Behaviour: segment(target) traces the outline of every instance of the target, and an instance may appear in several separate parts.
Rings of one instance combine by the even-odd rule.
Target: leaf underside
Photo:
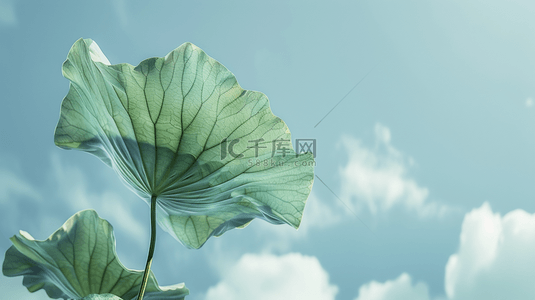
[[[123,266],[116,254],[113,228],[106,220],[99,218],[95,210],[84,210],[74,215],[60,228],[44,241],[35,240],[29,233],[22,231],[10,239],[14,243],[6,252],[2,270],[4,275],[9,277],[24,276],[23,284],[31,293],[44,288],[50,298],[77,299],[88,297],[84,299],[117,299],[105,294],[111,294],[126,300],[136,299],[143,275],[143,271],[130,270]],[[159,287],[154,275],[151,271],[144,299],[157,299],[180,300],[190,293],[183,283],[167,287]],[[100,294],[98,297],[91,294]]]
[[[152,58],[142,61],[137,67],[127,64],[110,65],[107,59],[94,41],[80,39],[73,45],[63,66],[63,75],[71,81],[70,89],[62,104],[60,118],[55,133],[55,144],[62,148],[83,150],[95,155],[115,170],[128,186],[149,204],[152,195],[157,196],[157,219],[160,226],[189,248],[200,248],[211,235],[220,235],[233,228],[245,226],[254,218],[260,218],[275,224],[287,223],[295,228],[299,226],[306,200],[312,188],[314,160],[310,153],[297,155],[293,150],[290,133],[286,124],[272,113],[266,96],[259,92],[243,90],[232,73],[193,44],[185,43],[162,58]]]

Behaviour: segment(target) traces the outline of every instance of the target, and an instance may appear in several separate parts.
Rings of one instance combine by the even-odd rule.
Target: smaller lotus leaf
[[[4,275],[9,277],[24,276],[23,284],[31,293],[43,288],[50,297],[56,299],[120,299],[129,300],[136,299],[142,279],[143,271],[131,270],[126,268],[118,259],[115,247],[115,239],[112,225],[105,220],[100,218],[94,210],[84,210],[71,217],[55,232],[45,241],[37,241],[28,233],[23,231],[11,238],[13,245],[6,252],[2,270]],[[154,275],[151,271],[144,299],[149,300],[178,300],[182,299],[190,293],[183,283],[167,287],[159,287]],[[111,294],[121,298],[114,298],[104,294]]]

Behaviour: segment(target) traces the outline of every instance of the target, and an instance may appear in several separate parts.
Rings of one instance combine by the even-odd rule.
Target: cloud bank
[[[52,157],[53,176],[54,180],[58,186],[58,194],[60,199],[74,211],[78,211],[86,209],[93,209],[99,213],[101,217],[107,212],[113,212],[107,219],[114,227],[128,233],[132,239],[136,241],[140,246],[145,245],[146,241],[143,237],[148,236],[148,231],[145,225],[135,218],[131,208],[118,193],[112,190],[105,190],[97,192],[91,192],[87,185],[88,181],[84,175],[84,172],[78,167],[64,165],[56,155]]]
[[[267,222],[261,221],[256,224],[257,235],[265,236],[270,238],[265,240],[264,250],[270,251],[283,252],[290,250],[293,243],[297,241],[301,241],[309,236],[311,232],[332,227],[338,224],[341,220],[341,212],[336,202],[328,203],[323,199],[319,197],[313,190],[308,199],[304,211],[301,224],[297,230],[290,226],[283,225],[275,226]]]
[[[40,194],[28,183],[23,179],[16,175],[15,173],[8,169],[0,169],[0,204],[3,204],[13,200],[15,198],[20,197],[24,197],[29,199],[38,200],[41,198]]]
[[[474,209],[465,215],[460,236],[460,242],[458,251],[450,256],[445,268],[445,286],[446,298],[440,299],[459,300],[498,300],[509,299],[522,300],[535,299],[535,215],[519,209],[509,212],[503,217],[493,211],[488,203],[484,203],[481,207]],[[354,300],[388,300],[409,299],[426,300],[431,299],[427,287],[424,283],[412,284],[410,275],[404,273],[396,279],[382,283],[372,281],[360,287],[358,297]]]
[[[338,291],[337,287],[329,283],[328,273],[322,267],[317,258],[296,253],[292,253],[281,256],[266,254],[259,255],[247,254],[243,255],[235,265],[225,272],[221,281],[209,289],[204,300],[270,300],[274,299],[283,300],[305,299],[310,300],[334,300]]]
[[[372,149],[366,147],[358,140],[347,136],[342,139],[342,143],[349,157],[347,165],[340,169],[342,180],[342,199],[351,199],[352,206],[358,210],[365,206],[374,214],[387,211],[397,206],[405,207],[408,211],[415,211],[420,217],[441,216],[450,209],[444,205],[429,201],[429,190],[421,186],[408,175],[410,167],[414,164],[412,159],[404,155],[391,144],[391,134],[389,129],[381,124],[376,124],[375,128],[376,148]]]
[[[481,207],[473,210],[466,215],[463,222],[458,252],[450,256],[446,266],[445,279],[445,289],[449,299],[483,299],[487,300],[498,299],[535,299],[535,214],[530,214],[520,209],[512,211],[502,217],[497,213],[493,213],[489,203],[484,203]]]
[[[376,281],[372,281],[360,287],[358,297],[354,300],[408,300],[406,299],[415,300],[429,300],[430,298],[428,288],[425,283],[419,282],[413,285],[412,282],[411,276],[406,273],[402,273],[398,278],[381,283]]]

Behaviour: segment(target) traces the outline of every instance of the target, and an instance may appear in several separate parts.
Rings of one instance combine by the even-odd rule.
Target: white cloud
[[[12,26],[17,24],[17,17],[15,12],[14,1],[12,0],[0,0],[0,25],[3,25]]]
[[[328,204],[313,192],[309,196],[303,214],[302,221],[298,230],[285,224],[277,226],[260,220],[255,221],[256,223],[254,227],[259,232],[256,234],[269,236],[269,238],[264,246],[264,250],[285,252],[291,248],[292,242],[307,237],[312,230],[331,227],[339,222],[341,213],[338,210],[339,208],[336,203]]]
[[[302,222],[299,228],[305,235],[314,228],[326,228],[331,226],[337,224],[340,220],[337,210],[338,206],[335,202],[327,203],[322,199],[316,196],[316,195],[313,191],[309,196],[304,212]]]
[[[11,225],[25,213],[28,206],[34,204],[36,209],[47,209],[51,207],[50,201],[57,201],[52,206],[72,208],[72,213],[86,209],[95,209],[102,218],[106,218],[114,227],[124,231],[134,240],[141,245],[148,243],[144,237],[148,236],[148,229],[135,218],[130,207],[114,190],[104,189],[100,192],[91,192],[86,185],[87,181],[83,171],[73,166],[63,166],[58,156],[53,156],[51,160],[52,168],[52,176],[47,176],[50,180],[49,184],[56,187],[51,189],[36,188],[33,183],[16,174],[12,169],[19,169],[17,165],[6,168],[0,168],[0,203],[9,214],[2,217],[3,223]],[[57,219],[57,215],[43,213],[36,222],[40,222],[47,225],[61,223],[66,220]],[[0,161],[0,164],[6,165],[5,161]]]
[[[413,285],[412,282],[411,276],[406,273],[402,273],[398,278],[381,283],[376,281],[372,281],[359,287],[359,296],[354,300],[408,300],[406,299],[415,300],[429,300],[430,298],[428,288],[425,283],[419,282]]]
[[[380,211],[386,211],[396,206],[402,206],[409,210],[416,211],[420,216],[425,217],[436,215],[441,216],[450,209],[444,205],[428,201],[429,190],[421,186],[408,175],[408,170],[414,163],[411,157],[407,157],[391,145],[391,132],[385,125],[376,124],[375,129],[376,145],[375,149],[366,148],[359,140],[349,137],[342,138],[342,142],[349,155],[349,163],[340,170],[342,181],[342,199],[353,199],[352,206],[359,209],[366,205],[372,213],[376,214]]]
[[[533,106],[534,103],[532,98],[530,97],[528,98],[527,98],[525,102],[525,106],[529,108]]]
[[[111,0],[112,4],[117,15],[119,22],[123,29],[127,27],[128,23],[127,12],[127,1],[125,0]]]
[[[456,253],[450,256],[445,268],[445,290],[448,300],[499,300],[503,299],[528,300],[535,299],[535,215],[519,209],[509,212],[503,217],[493,211],[488,203],[484,203],[481,207],[477,208],[466,214],[462,226],[459,249]],[[360,287],[358,297],[354,300],[396,300],[400,299],[423,300],[431,299],[426,284],[422,283],[412,284],[410,275],[404,273],[396,279],[382,283],[372,281]]]
[[[222,280],[216,286],[210,287],[204,300],[270,300],[274,299],[283,300],[305,299],[310,300],[334,300],[338,290],[336,286],[329,283],[328,273],[322,267],[317,258],[296,253],[292,253],[281,256],[276,256],[269,254],[256,255],[250,254],[244,254],[237,263],[224,272]]]
[[[4,168],[0,168],[0,204],[3,213],[0,222],[1,228],[4,229],[6,234],[13,234],[14,225],[25,215],[28,207],[36,205],[43,204],[41,193],[30,184],[26,179],[21,176],[17,175],[20,172],[15,172],[11,169],[17,170],[18,168],[10,166],[4,166]],[[0,165],[5,162],[0,161]]]
[[[460,237],[460,244],[458,252],[450,256],[446,266],[445,281],[445,289],[448,296],[451,300],[464,299],[513,299],[517,300],[528,299],[535,299],[535,214],[530,214],[522,210],[514,210],[502,217],[497,213],[493,213],[489,204],[485,202],[481,207],[473,210],[465,216]]]
[[[274,226],[270,223],[262,222],[266,224],[266,229],[270,229],[285,233],[287,231],[278,230],[278,227],[283,227],[293,233],[299,232],[299,236],[304,237],[312,230],[330,227],[340,221],[337,202],[335,202],[328,204],[322,199],[317,196],[315,192],[311,192],[307,200],[303,214],[302,221],[297,231],[290,226]]]
[[[25,197],[36,200],[40,199],[39,193],[30,185],[24,180],[12,172],[8,170],[4,169],[0,169],[0,203],[4,204],[5,202],[12,201],[16,197]]]
[[[141,245],[145,245],[147,241],[144,237],[148,236],[148,231],[145,225],[140,223],[133,215],[130,205],[115,192],[110,190],[104,190],[101,192],[90,192],[87,186],[87,181],[82,170],[73,166],[66,166],[62,164],[57,156],[52,156],[53,173],[55,181],[58,185],[58,193],[60,198],[75,211],[87,209],[94,209],[103,218],[103,213],[108,213],[109,218],[105,218],[115,227],[128,233],[135,241]]]

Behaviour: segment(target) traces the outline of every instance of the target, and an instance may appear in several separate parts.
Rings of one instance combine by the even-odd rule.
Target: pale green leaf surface
[[[85,297],[81,298],[81,300],[123,300],[123,299],[115,295],[111,294],[92,294]]]
[[[186,246],[192,248],[200,248],[210,236],[223,234],[227,230],[245,225],[256,217],[276,224],[286,223],[296,228],[299,226],[306,200],[312,187],[314,159],[310,153],[297,156],[293,150],[289,129],[283,121],[272,114],[267,97],[262,93],[242,89],[231,72],[196,46],[187,42],[162,58],[152,58],[142,61],[137,67],[127,64],[111,65],[94,41],[80,39],[73,45],[63,66],[63,75],[71,81],[70,89],[62,104],[60,117],[55,134],[55,144],[66,149],[79,149],[94,154],[114,169],[127,184],[149,204],[151,195],[157,196],[157,221],[163,228]],[[272,158],[273,142],[278,139],[288,140],[282,146],[288,148],[286,155],[277,151]],[[242,156],[237,159],[227,151],[231,141],[241,139],[233,146],[233,152]],[[250,141],[260,139],[259,148],[254,149],[255,143]],[[222,151],[228,155],[222,159]]]
[[[29,233],[23,231],[11,238],[13,245],[6,252],[2,270],[4,275],[9,277],[24,276],[23,283],[31,293],[43,288],[50,298],[77,299],[94,294],[112,294],[126,300],[136,299],[144,271],[131,270],[124,267],[117,257],[115,246],[115,239],[112,226],[105,220],[98,217],[97,213],[92,210],[84,210],[74,215],[60,228],[44,241],[35,240]],[[144,299],[157,299],[180,300],[190,293],[183,283],[160,288],[153,273],[151,271]],[[118,299],[116,298],[94,298],[98,299]]]

